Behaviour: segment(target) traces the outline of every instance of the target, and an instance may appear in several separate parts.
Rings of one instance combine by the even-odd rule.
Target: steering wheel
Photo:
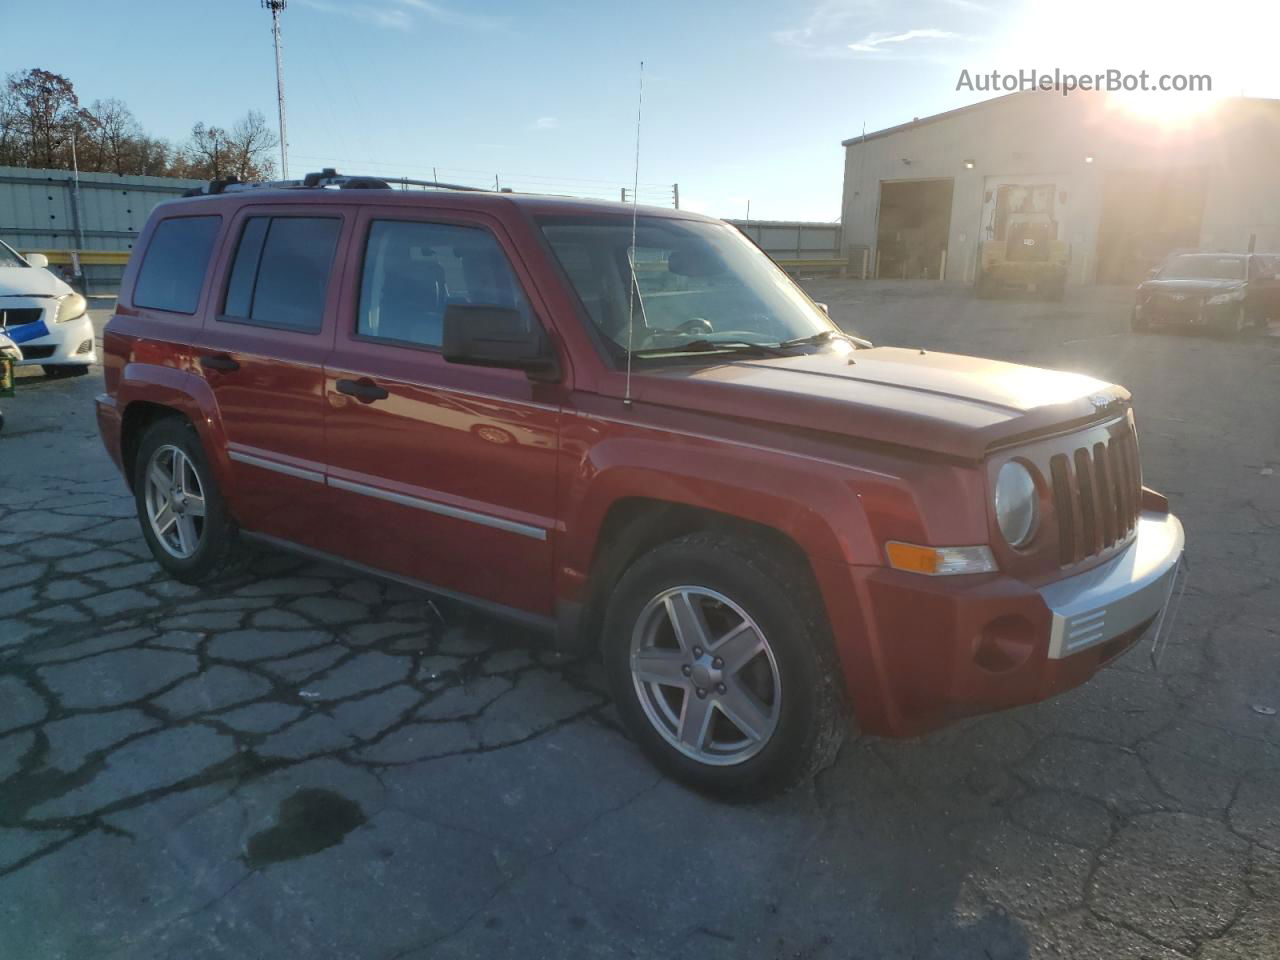
[[[701,317],[694,317],[673,328],[673,332],[689,334],[708,334],[714,332],[714,327],[709,321]]]

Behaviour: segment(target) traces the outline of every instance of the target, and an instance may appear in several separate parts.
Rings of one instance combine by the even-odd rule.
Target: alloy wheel
[[[155,450],[147,466],[145,477],[145,504],[152,533],[167,553],[177,559],[190,559],[199,548],[205,527],[206,509],[204,490],[198,472],[188,455],[175,445],[165,444]]]
[[[746,761],[766,746],[779,723],[782,692],[777,660],[761,627],[743,608],[722,594],[702,586],[680,586],[665,590],[647,603],[633,628],[630,651],[631,676],[642,707],[651,725],[672,747],[700,763],[725,767]]]

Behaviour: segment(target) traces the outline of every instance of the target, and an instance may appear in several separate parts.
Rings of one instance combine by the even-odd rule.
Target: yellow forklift
[[[987,238],[982,242],[976,294],[980,299],[988,299],[1005,290],[1016,289],[1059,301],[1063,299],[1071,254],[1070,244],[1058,238],[1058,223],[1054,216],[1054,188],[1052,184],[1028,186],[1005,184],[998,188],[991,221],[986,230]]]

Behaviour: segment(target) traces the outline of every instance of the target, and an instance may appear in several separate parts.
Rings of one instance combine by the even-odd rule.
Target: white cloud
[[[939,40],[962,39],[959,34],[933,28],[913,29],[898,33],[871,33],[858,42],[846,45],[851,50],[858,53],[880,53],[885,45],[899,44],[917,40]]]
[[[477,30],[488,30],[500,28],[507,22],[502,18],[461,12],[430,0],[386,0],[374,3],[336,3],[329,0],[298,0],[302,5],[324,12],[344,15],[384,28],[405,31],[411,30],[421,17],[445,25]]]
[[[393,6],[362,4],[340,4],[328,2],[324,0],[298,0],[302,5],[319,11],[344,15],[387,29],[408,30],[412,25],[413,19],[406,11]]]
[[[806,57],[821,59],[849,59],[873,54],[882,59],[890,57],[893,46],[913,41],[972,39],[945,29],[938,28],[895,30],[901,17],[901,5],[889,0],[820,0],[801,24],[773,32],[772,40]],[[974,14],[989,15],[993,6],[1006,0],[933,0],[936,6],[951,9],[937,11],[944,27],[963,13],[968,24]],[[851,43],[848,38],[861,35],[863,39]]]
[[[986,4],[978,2],[975,0],[941,0],[945,4],[964,11],[984,14],[988,14],[993,12],[991,7]]]
[[[845,57],[849,55],[846,45],[837,41],[836,35],[843,32],[851,20],[868,16],[876,11],[878,4],[873,0],[822,0],[800,26],[777,31],[772,35],[775,42],[796,50],[806,56],[818,58]]]
[[[397,0],[400,4],[418,12],[430,19],[443,24],[482,30],[494,29],[505,25],[507,19],[488,15],[461,12],[432,0]]]
[[[549,116],[544,116],[536,119],[532,124],[532,128],[536,130],[547,130],[558,129],[560,125],[558,118]]]

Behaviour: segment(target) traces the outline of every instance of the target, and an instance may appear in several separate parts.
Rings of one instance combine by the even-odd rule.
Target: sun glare
[[[1275,39],[1280,31],[1280,4],[1272,0],[1228,0],[1213,9],[1200,0],[1076,0],[1067,8],[1055,0],[1018,0],[991,54],[997,66],[1008,71],[1031,66],[1045,72],[1056,68],[1078,75],[1098,75],[1113,69],[1129,76],[1147,72],[1149,89],[1112,93],[1110,100],[1130,114],[1170,128],[1194,122],[1225,96],[1277,97],[1280,93],[1280,74],[1275,71]],[[1209,79],[1197,81],[1197,87],[1161,93],[1155,89],[1164,77],[1186,79],[1191,76]]]
[[[1117,92],[1108,95],[1107,103],[1109,107],[1168,130],[1180,129],[1193,125],[1215,110],[1222,98],[1213,94],[1180,92]]]

